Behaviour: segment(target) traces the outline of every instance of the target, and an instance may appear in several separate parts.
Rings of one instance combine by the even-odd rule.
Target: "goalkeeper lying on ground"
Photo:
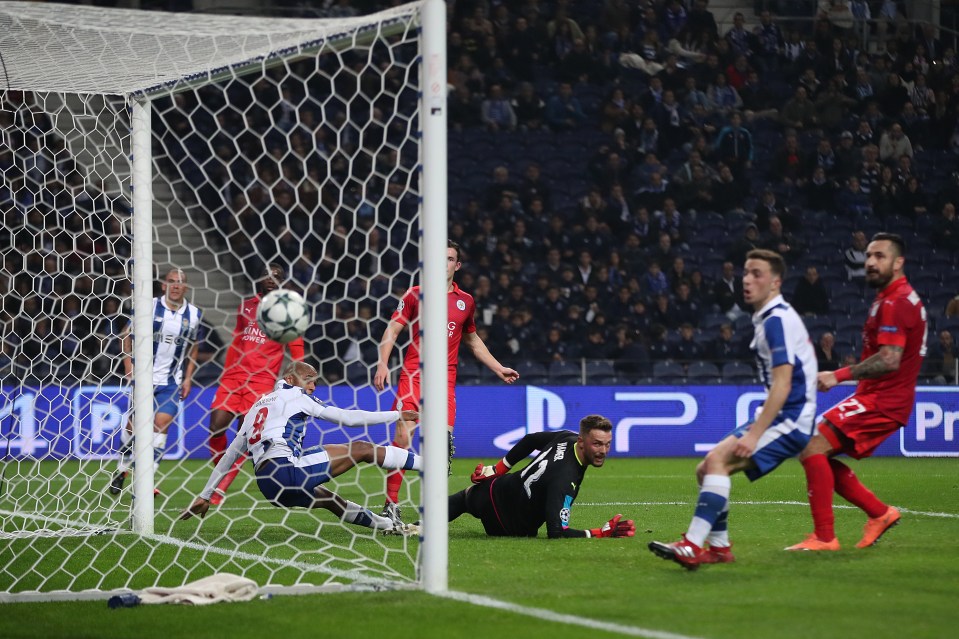
[[[449,497],[449,521],[467,512],[482,521],[487,535],[494,536],[534,537],[545,521],[549,538],[572,537],[632,537],[635,532],[634,523],[618,514],[600,528],[581,530],[569,527],[571,508],[589,466],[601,467],[604,463],[612,441],[612,423],[601,415],[588,415],[581,420],[579,435],[569,430],[526,434],[495,466],[478,465],[471,477],[474,485]],[[512,466],[530,455],[534,451],[540,451],[538,456],[519,472],[507,474]]]
[[[401,419],[416,421],[420,415],[415,411],[371,411],[338,409],[313,397],[318,373],[314,367],[304,362],[293,362],[274,390],[254,403],[234,440],[214,469],[204,489],[179,519],[188,519],[195,514],[204,517],[210,506],[210,499],[219,481],[230,469],[234,461],[247,452],[252,456],[259,490],[274,506],[317,508],[328,510],[345,522],[395,534],[417,534],[419,529],[413,525],[399,525],[333,493],[322,485],[363,462],[389,469],[422,469],[422,458],[407,450],[391,446],[377,446],[367,441],[352,441],[347,444],[325,445],[317,452],[302,451],[307,417],[315,417],[346,426],[359,426],[391,422]]]

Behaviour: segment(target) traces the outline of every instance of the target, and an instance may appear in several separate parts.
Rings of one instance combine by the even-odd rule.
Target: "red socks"
[[[846,500],[863,510],[871,518],[881,517],[887,510],[887,505],[882,502],[867,488],[860,482],[853,471],[843,463],[835,459],[830,459],[829,463],[835,476],[835,491]]]
[[[219,435],[211,435],[209,438],[209,446],[212,457],[212,463],[216,465],[224,453],[227,447],[227,438],[225,434],[221,434]]]
[[[386,490],[387,500],[393,503],[397,503],[400,489],[404,479],[405,471],[404,469],[399,469],[391,472],[387,475]]]
[[[403,482],[405,473],[405,469],[398,469],[388,473],[386,483],[386,492],[387,500],[392,503],[398,503],[398,499],[399,491]],[[399,447],[394,440],[391,446]]]
[[[809,457],[802,461],[806,476],[808,491],[808,497],[815,528],[815,534],[818,539],[825,542],[835,539],[834,522],[834,515],[832,507],[834,483],[833,469],[827,457],[821,453]]]

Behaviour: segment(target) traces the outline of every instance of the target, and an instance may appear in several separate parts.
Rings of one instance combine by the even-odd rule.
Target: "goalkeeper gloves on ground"
[[[635,526],[633,520],[622,520],[622,514],[617,514],[600,528],[595,528],[588,531],[590,537],[632,537],[635,533]]]
[[[487,478],[505,474],[509,471],[510,467],[506,462],[504,458],[492,466],[485,466],[481,464],[478,465],[470,477],[472,483],[478,483]]]

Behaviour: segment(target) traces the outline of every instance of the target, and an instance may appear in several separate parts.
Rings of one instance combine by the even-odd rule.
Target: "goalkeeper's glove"
[[[617,514],[600,528],[595,528],[588,531],[590,537],[632,537],[635,533],[635,526],[633,520],[622,520],[622,514]]]
[[[509,471],[510,467],[506,462],[504,458],[492,466],[485,466],[479,463],[470,477],[472,483],[478,483],[487,478],[505,474]]]

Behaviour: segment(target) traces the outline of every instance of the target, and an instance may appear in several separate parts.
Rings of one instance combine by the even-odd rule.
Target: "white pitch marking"
[[[433,593],[437,596],[462,602],[511,612],[552,622],[584,627],[594,630],[598,630],[650,639],[696,639],[695,637],[657,630],[596,620],[572,615],[558,613],[550,610],[528,607],[479,595],[455,591],[449,591],[438,593]]]
[[[576,506],[594,506],[599,507],[618,506],[688,506],[693,502],[687,501],[660,501],[658,502],[577,502]],[[730,506],[770,506],[779,505],[808,507],[808,502],[800,501],[731,501]],[[937,512],[914,510],[903,507],[898,507],[901,513],[906,513],[914,515],[938,518],[959,519],[959,513]],[[839,509],[858,510],[856,506],[842,504],[838,504],[833,507]]]

